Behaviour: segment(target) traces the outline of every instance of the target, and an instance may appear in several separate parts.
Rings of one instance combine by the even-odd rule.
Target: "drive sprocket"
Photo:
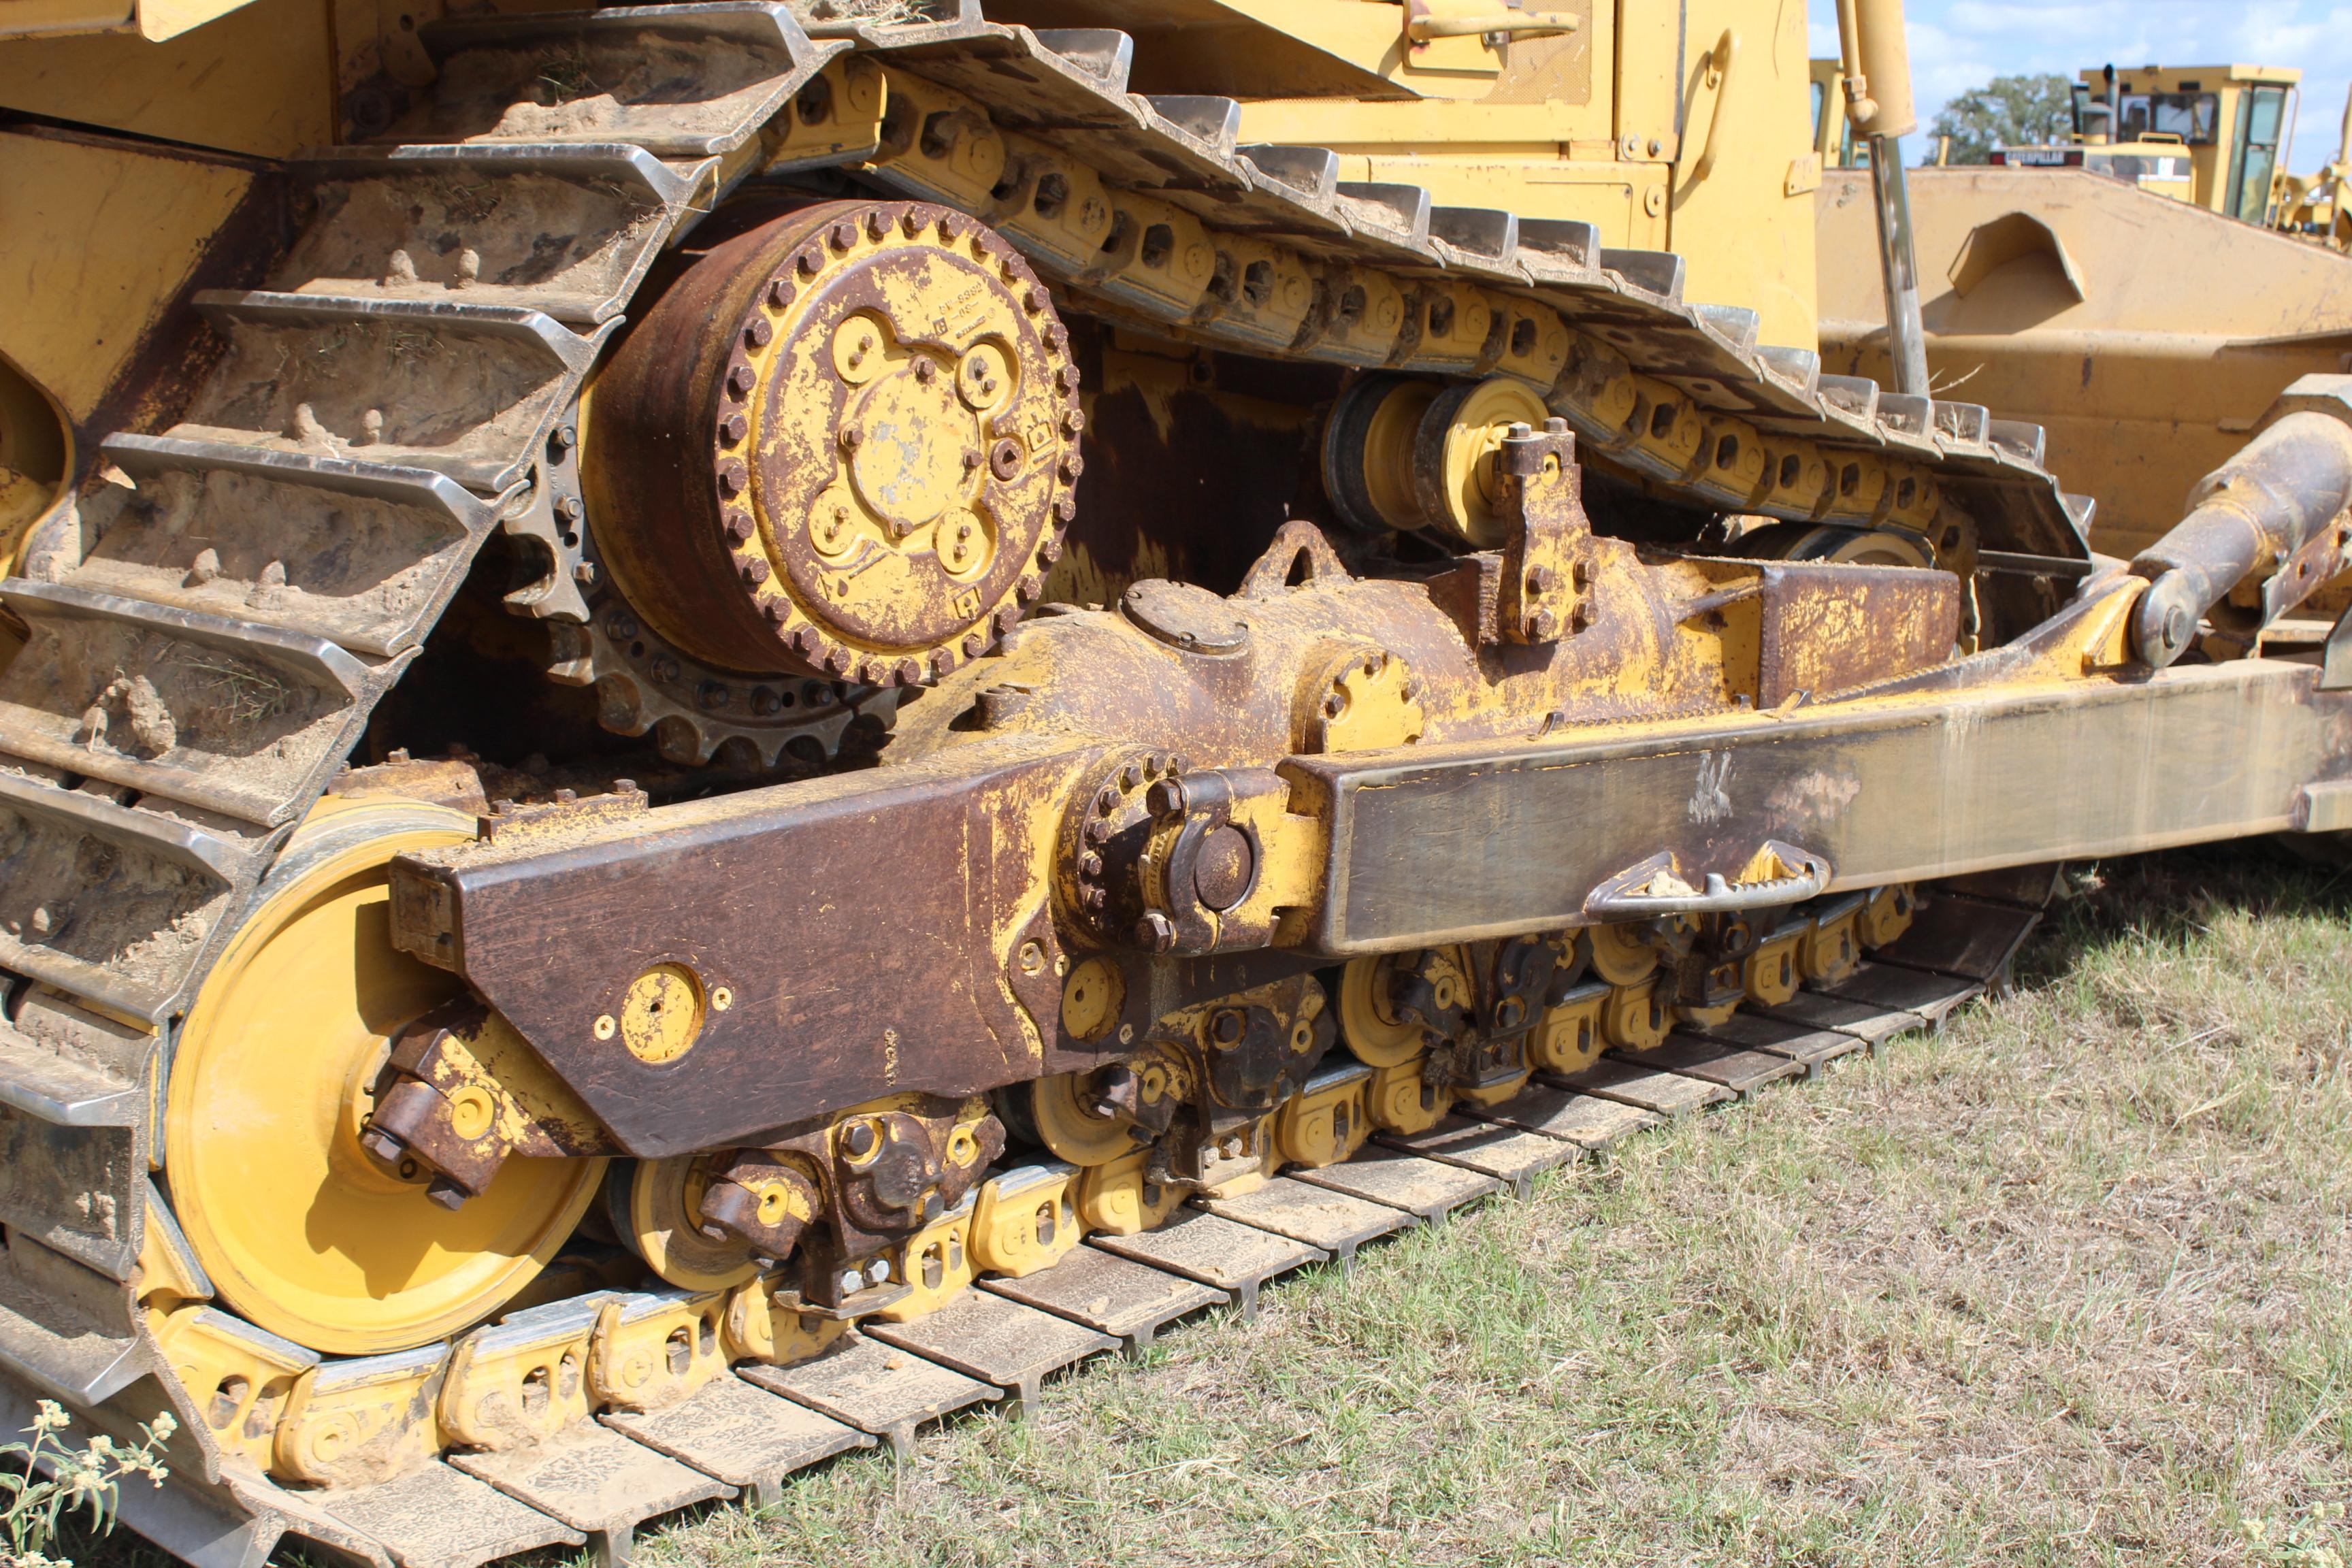
[[[828,202],[804,208],[719,244],[693,263],[637,325],[601,378],[593,402],[585,474],[590,516],[613,577],[638,615],[686,654],[724,669],[788,671],[891,688],[926,683],[986,649],[1038,595],[1071,514],[1081,417],[1067,337],[1027,262],[984,225],[950,208],[920,203]]]

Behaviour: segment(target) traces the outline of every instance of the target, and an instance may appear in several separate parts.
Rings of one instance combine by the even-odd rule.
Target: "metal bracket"
[[[1504,551],[1496,627],[1503,641],[1519,644],[1547,644],[1591,625],[1592,531],[1579,495],[1574,438],[1563,419],[1554,417],[1540,433],[1523,424],[1512,424],[1495,458],[1501,480],[1500,508],[1512,528]]]
[[[1585,901],[1583,912],[1596,920],[1611,921],[1666,916],[1738,912],[1796,903],[1820,895],[1828,887],[1832,872],[1825,858],[1779,840],[1766,840],[1754,862],[1776,859],[1781,866],[1797,868],[1792,873],[1754,881],[1729,882],[1719,873],[1706,873],[1702,889],[1692,889],[1676,876],[1673,855],[1657,854],[1604,881]]]
[[[2339,615],[2325,644],[2322,675],[2318,689],[2325,691],[2352,689],[2352,605]]]

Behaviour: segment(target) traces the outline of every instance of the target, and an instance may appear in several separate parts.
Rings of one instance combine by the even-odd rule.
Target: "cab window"
[[[2267,220],[2270,193],[2284,118],[2286,89],[2284,86],[2257,85],[2245,91],[2241,100],[2238,117],[2238,148],[2232,159],[2227,209],[2230,215],[2258,225]]]

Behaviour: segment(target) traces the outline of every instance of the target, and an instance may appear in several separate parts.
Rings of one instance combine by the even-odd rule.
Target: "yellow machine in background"
[[[2341,258],[2081,173],[1919,171],[1915,221],[1900,142],[1916,125],[1895,0],[1848,0],[1829,87],[1871,168],[1822,175],[1801,9],[1766,0],[805,0],[590,7],[259,0],[210,16],[0,0],[0,1431],[50,1397],[112,1436],[171,1410],[170,1486],[122,1492],[130,1524],[202,1568],[258,1568],[281,1540],[379,1568],[458,1568],[557,1544],[625,1559],[635,1527],[985,1400],[1031,1398],[1045,1374],[1488,1187],[1488,1121],[1539,1152],[1810,1069],[2000,985],[2063,860],[2241,835],[2352,830],[2352,637],[2297,616],[2348,563],[2352,376],[2304,375]],[[2220,317],[2215,274],[2145,238],[2184,218],[2240,237],[2237,315],[2190,353],[2177,327]],[[1949,227],[1937,181],[1982,178],[2019,207]],[[2213,471],[2164,515],[2144,476],[2192,457]],[[2035,216],[2053,191],[2110,218],[2102,235]],[[2111,519],[2138,507],[2147,546],[2117,560]]]
[[[2170,527],[2189,489],[2241,443],[2278,392],[2303,374],[2339,372],[2352,320],[2352,273],[2339,251],[2306,243],[2333,222],[2330,175],[2305,185],[2284,174],[2299,71],[2272,67],[2153,67],[2084,71],[2074,88],[2077,137],[2062,144],[1996,150],[1991,165],[1915,168],[1909,181],[1913,240],[1927,286],[1921,306],[1932,385],[1938,395],[1967,396],[2031,417],[2048,431],[2050,458],[2100,500],[2093,541],[2113,553],[2136,552]],[[1886,363],[1881,282],[1863,248],[1873,232],[1866,174],[1835,168],[1818,200],[1823,356],[1838,368],[1879,374]],[[1814,62],[1817,80],[1833,62]]]
[[[2236,65],[2163,68],[2153,65],[2120,72],[2113,66],[2083,72],[2073,87],[2075,140],[2066,144],[1995,150],[1994,164],[2019,167],[2084,167],[2248,223],[2270,226],[2278,210],[2278,183],[2288,168],[2301,72],[2292,68]]]

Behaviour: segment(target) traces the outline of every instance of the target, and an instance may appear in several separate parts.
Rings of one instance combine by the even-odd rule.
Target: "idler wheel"
[[[463,983],[392,946],[386,867],[395,855],[471,841],[472,817],[423,802],[374,798],[322,803],[291,840],[259,889],[258,904],[209,974],[179,1035],[164,1103],[166,1170],[174,1213],[224,1304],[257,1326],[328,1354],[364,1355],[405,1349],[451,1335],[493,1313],[525,1287],[571,1235],[604,1176],[604,1159],[509,1159],[484,1193],[453,1212],[430,1200],[425,1169],[384,1169],[360,1143],[380,1068],[403,1026],[463,993]]]
[[[1495,456],[1513,423],[1541,428],[1549,414],[1541,397],[1530,385],[1507,375],[1443,388],[1428,380],[1377,374],[1356,380],[1337,402],[1326,428],[1322,457],[1327,490],[1344,518],[1369,531],[1433,529],[1450,533],[1479,549],[1496,548],[1507,541],[1510,526],[1503,514]]]
[[[1038,594],[1071,513],[1080,416],[1067,337],[1028,264],[985,226],[950,209],[921,203],[829,202],[803,209],[720,244],[693,264],[631,331],[595,385],[584,476],[592,525],[615,582],[638,614],[694,657],[739,671],[787,670],[888,686],[924,683],[985,650]]]

